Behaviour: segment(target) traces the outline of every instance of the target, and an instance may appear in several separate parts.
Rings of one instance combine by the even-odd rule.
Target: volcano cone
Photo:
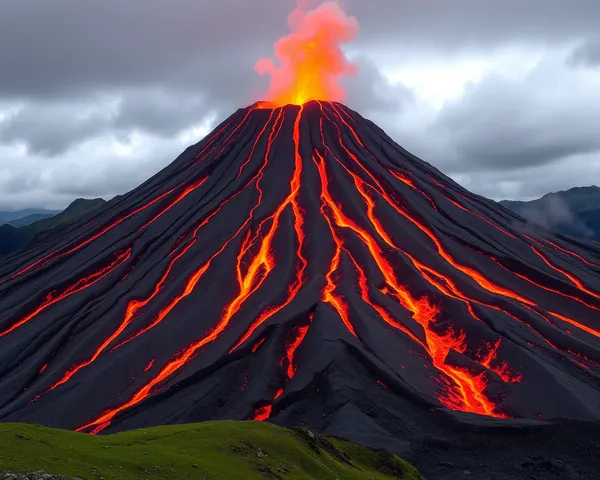
[[[221,419],[253,419],[304,425],[338,435],[398,437],[438,416],[480,422],[563,417],[598,421],[600,413],[600,246],[533,230],[521,219],[496,203],[470,193],[393,142],[380,128],[339,103],[311,102],[305,105],[270,109],[258,104],[235,113],[199,144],[187,149],[174,163],[125,196],[109,203],[91,219],[60,231],[4,262],[0,271],[0,418],[97,433],[155,425]]]

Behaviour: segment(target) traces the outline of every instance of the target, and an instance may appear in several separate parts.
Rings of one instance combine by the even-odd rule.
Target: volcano
[[[340,103],[310,101],[302,106],[271,108],[262,102],[236,112],[200,143],[187,149],[175,162],[131,192],[109,203],[89,219],[48,235],[27,250],[4,261],[0,269],[0,419],[72,429],[97,434],[154,425],[222,419],[257,419],[288,425],[298,424],[379,445],[407,437],[439,419],[486,424],[565,418],[592,421],[600,419],[600,245],[537,230],[502,206],[469,192],[392,141],[380,128]]]

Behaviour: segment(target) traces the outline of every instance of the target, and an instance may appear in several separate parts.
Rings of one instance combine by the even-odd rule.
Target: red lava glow
[[[457,334],[450,329],[444,334],[439,334],[431,328],[439,309],[430,305],[426,298],[416,300],[397,280],[393,268],[385,258],[379,246],[373,237],[342,213],[342,207],[334,201],[329,190],[324,158],[316,152],[317,159],[313,158],[317,166],[321,180],[321,197],[323,204],[322,211],[330,223],[354,232],[367,248],[392,292],[402,305],[413,314],[413,318],[423,327],[426,337],[425,345],[435,367],[453,381],[454,388],[450,388],[443,391],[439,399],[446,407],[456,410],[467,411],[495,417],[504,418],[504,414],[496,413],[496,405],[485,396],[484,391],[487,384],[482,374],[474,376],[470,372],[445,364],[446,358],[451,350],[465,352],[464,334]]]
[[[272,410],[272,405],[268,405],[259,408],[255,411],[254,416],[254,420],[259,421],[264,421],[270,418]]]
[[[209,325],[170,357],[156,357],[138,368],[147,374],[135,376],[140,382],[120,401],[77,430],[97,434],[111,425],[116,416],[160,391],[213,341],[228,341],[223,350],[245,356],[256,353],[266,342],[265,327],[277,314],[285,325],[286,316],[280,313],[312,288],[323,309],[331,314],[348,340],[358,344],[367,337],[357,314],[366,311],[425,360],[423,377],[437,381],[433,391],[442,406],[448,409],[507,419],[501,404],[489,396],[488,382],[518,383],[524,380],[522,374],[504,360],[519,343],[503,344],[497,337],[486,309],[491,309],[500,322],[514,320],[540,337],[539,348],[560,351],[561,357],[585,368],[593,361],[569,348],[553,345],[535,325],[543,319],[545,329],[554,328],[565,338],[577,328],[600,339],[600,332],[563,314],[545,310],[519,290],[499,285],[480,266],[479,260],[499,267],[534,286],[600,312],[599,306],[545,286],[509,269],[480,249],[465,260],[429,218],[396,194],[408,193],[422,204],[421,199],[396,183],[396,179],[426,198],[437,213],[433,183],[446,190],[439,182],[389,168],[368,150],[369,139],[359,137],[360,126],[342,106],[319,103],[320,145],[300,138],[312,106],[305,105],[306,100],[336,97],[339,77],[348,65],[338,46],[351,37],[345,28],[354,24],[335,3],[327,2],[313,11],[300,8],[292,20],[294,33],[277,44],[277,54],[284,66],[264,68],[273,76],[270,98],[275,105],[297,104],[301,107],[273,108],[263,125],[255,125],[252,113],[265,105],[250,107],[237,125],[225,125],[202,149],[220,155],[228,145],[242,139],[247,145],[230,172],[236,191],[177,239],[148,290],[128,303],[107,336],[97,340],[87,357],[58,376],[48,391],[56,389],[105,354],[128,344],[161,324],[190,294],[201,295],[201,287],[217,257],[231,255],[232,295],[225,300]],[[290,329],[285,347],[269,342],[269,350],[281,352],[276,382],[269,392],[270,403],[256,408],[251,417],[262,422],[271,417],[301,365],[296,361],[313,323],[313,316]],[[23,270],[32,269],[82,248],[135,214],[164,199],[140,230],[149,226],[206,183],[206,177],[172,189],[113,222],[85,242],[60,249]],[[192,250],[205,226],[231,201],[247,189],[255,189],[248,215],[234,225],[223,243],[201,252]],[[282,146],[274,144],[284,130],[293,142],[293,173],[283,181],[274,205],[262,202],[270,168]],[[59,293],[52,292],[40,307],[0,335],[9,333],[57,302],[96,283],[128,259],[132,251],[121,252],[112,264]],[[286,236],[291,243],[290,268],[282,288],[275,290],[276,300],[256,306],[257,292],[268,290],[282,268],[279,240]],[[600,298],[572,274],[554,264],[543,252],[546,248],[562,249],[535,241],[539,249],[528,244],[546,266],[565,277],[584,294]],[[521,240],[500,225],[471,209],[459,192],[442,193],[457,208],[474,216],[473,223],[485,222],[512,239]],[[313,283],[309,233],[313,222],[322,230],[323,257],[319,275]],[[194,258],[191,273],[175,290],[166,288],[173,280],[180,264]],[[470,359],[470,367],[454,365],[449,360],[460,355]],[[477,321],[477,332],[489,332],[476,339],[466,325]],[[503,307],[480,300],[477,292],[487,298],[501,298]],[[289,112],[296,113],[291,131],[283,125]],[[152,305],[158,313],[137,325]],[[259,133],[249,140],[243,135],[247,127]],[[303,211],[310,194],[314,211]],[[403,228],[412,238],[403,244]],[[455,300],[460,308],[445,311]],[[376,163],[377,170],[369,168],[369,157]],[[308,176],[316,185],[300,183]],[[353,195],[350,203],[344,201],[350,189]],[[548,295],[528,285],[529,291]],[[396,307],[404,317],[395,318]],[[243,314],[253,315],[246,324]],[[347,288],[357,294],[348,297]],[[242,391],[249,381],[247,372]],[[315,128],[309,132],[318,138]]]
[[[598,264],[590,262],[577,253],[570,251],[561,247],[555,243],[547,239],[545,239],[545,243],[546,242],[553,248],[561,252],[578,259],[587,265],[596,268],[600,268],[600,264]]]
[[[299,126],[302,116],[302,106],[294,122],[295,158],[295,170],[290,187],[291,191],[284,201],[280,204],[275,213],[269,218],[271,222],[268,232],[262,237],[260,248],[251,263],[246,274],[243,278],[238,278],[240,291],[236,297],[226,308],[221,318],[217,324],[207,335],[190,345],[167,363],[155,377],[135,393],[131,399],[122,405],[107,411],[99,418],[77,429],[77,431],[94,428],[93,432],[97,433],[107,427],[118,413],[139,403],[151,395],[156,387],[188,363],[202,347],[218,338],[247,299],[258,289],[275,266],[271,251],[272,241],[278,228],[281,216],[287,207],[292,206],[293,213],[300,215],[299,206],[294,207],[300,187],[300,180],[302,169],[302,160],[299,154]],[[179,295],[161,312],[160,317],[165,318],[179,302],[192,293],[200,280],[209,268],[212,262],[239,234],[247,225],[252,218],[252,213],[233,236],[199,269],[192,276],[188,281],[184,292]],[[285,303],[274,309],[269,309],[267,315],[271,315],[274,310],[280,309],[289,304],[300,287],[290,287],[289,296]],[[302,245],[303,233],[297,230],[300,252]],[[302,217],[295,219],[295,229],[301,228]],[[269,151],[266,152],[263,168],[267,165]],[[302,276],[302,266],[298,272],[298,279]],[[301,261],[306,262],[301,256]],[[275,128],[272,132],[274,137]],[[260,200],[255,208],[260,204]]]
[[[287,372],[287,381],[291,380],[295,375],[297,368],[294,358],[296,351],[303,342],[310,327],[310,323],[312,322],[314,314],[309,315],[309,325],[299,327],[295,333],[295,337],[291,343],[286,346],[286,356],[288,363]],[[272,405],[261,407],[255,411],[254,420],[260,421],[264,421],[270,418],[272,411]],[[273,398],[273,402],[284,394],[284,388],[279,388]]]
[[[498,350],[501,344],[501,339],[499,339],[493,344],[487,345],[488,353],[482,356],[480,363],[482,365],[498,374],[505,383],[517,383],[521,382],[523,378],[521,374],[516,374],[512,372],[509,366],[506,362],[502,362],[498,365],[492,367],[492,363],[497,359]]]
[[[252,353],[255,353],[265,341],[266,339],[266,337],[262,337],[252,348]]]
[[[338,3],[331,1],[326,1],[313,10],[307,10],[301,1],[297,8],[288,16],[288,23],[292,33],[278,41],[275,46],[275,54],[280,63],[279,67],[269,58],[263,58],[256,63],[255,68],[260,75],[267,75],[271,77],[270,87],[266,97],[268,101],[278,106],[290,104],[301,105],[311,100],[338,101],[344,100],[344,92],[340,82],[341,76],[356,74],[357,67],[347,59],[341,48],[342,44],[349,42],[357,36],[359,29],[357,19],[347,16]]]
[[[563,269],[556,266],[544,255],[538,250],[533,246],[531,247],[535,254],[539,256],[544,262],[548,266],[555,271],[561,274],[571,281],[578,289],[587,294],[595,298],[600,299],[600,295],[590,290],[578,279],[574,276]]]
[[[109,265],[88,276],[81,279],[74,284],[68,287],[63,291],[59,293],[54,291],[48,293],[44,302],[40,305],[32,312],[19,320],[5,330],[0,332],[0,338],[12,332],[30,321],[38,315],[50,307],[71,296],[86,289],[99,282],[110,274],[129,259],[131,255],[131,248],[116,254],[115,260]]]

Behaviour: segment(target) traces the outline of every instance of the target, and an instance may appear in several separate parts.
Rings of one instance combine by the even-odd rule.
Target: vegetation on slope
[[[373,450],[345,441],[317,436],[305,429],[291,429],[279,427],[269,423],[220,421],[184,425],[157,427],[104,436],[95,436],[25,424],[0,424],[0,471],[22,472],[43,471],[72,478],[116,480],[151,479],[214,479],[330,479],[349,480],[400,479],[415,480],[422,478],[414,468],[400,459],[386,452]]]

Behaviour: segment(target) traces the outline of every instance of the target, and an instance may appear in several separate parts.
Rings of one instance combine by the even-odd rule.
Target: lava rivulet
[[[545,239],[523,235],[499,205],[468,193],[422,161],[418,161],[357,113],[336,102],[297,102],[302,104],[273,108],[262,102],[237,112],[204,141],[186,151],[175,163],[95,215],[92,223],[53,233],[56,249],[40,244],[0,264],[1,362],[6,373],[0,379],[0,420],[34,421],[96,434],[156,424],[224,418],[290,422],[339,432],[355,427],[345,419],[352,417],[378,435],[382,431],[400,432],[411,416],[446,415],[449,409],[494,418],[574,415],[584,419],[598,419],[600,347],[598,249],[547,234]],[[401,407],[414,400],[415,409]]]
[[[86,289],[99,282],[106,277],[123,264],[131,257],[131,248],[125,251],[116,253],[115,258],[108,266],[104,267],[93,273],[78,280],[61,292],[51,291],[47,294],[45,300],[32,312],[18,320],[9,327],[0,332],[0,337],[7,335],[27,323],[52,306]]]

